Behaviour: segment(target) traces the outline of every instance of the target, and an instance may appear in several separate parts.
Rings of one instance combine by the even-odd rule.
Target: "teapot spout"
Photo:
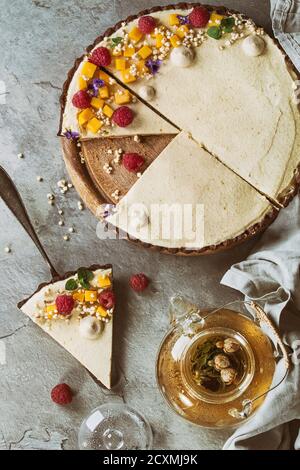
[[[169,306],[170,322],[172,324],[179,323],[188,317],[192,316],[194,314],[199,314],[200,312],[199,307],[192,303],[188,300],[182,296],[177,294],[170,298],[170,308]]]

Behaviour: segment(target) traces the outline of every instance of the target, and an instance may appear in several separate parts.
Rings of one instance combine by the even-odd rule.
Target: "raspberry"
[[[63,383],[57,385],[52,389],[51,394],[51,398],[54,403],[61,405],[66,405],[72,402],[72,391],[68,384]]]
[[[138,172],[142,167],[144,163],[144,158],[140,155],[136,153],[126,153],[123,155],[122,162],[124,167],[130,172]]]
[[[197,7],[195,7],[189,15],[188,17],[191,25],[196,28],[201,28],[205,26],[208,22],[210,18],[210,14],[208,10],[205,8],[201,6]]]
[[[112,119],[116,125],[117,124],[120,127],[126,127],[131,124],[134,118],[133,112],[129,107],[125,106],[121,106],[115,110],[113,114]]]
[[[91,99],[90,95],[88,94],[86,90],[81,90],[74,94],[74,95],[72,99],[72,104],[77,108],[83,109],[86,108],[90,107]]]
[[[138,27],[141,32],[145,34],[150,34],[154,29],[156,25],[156,23],[155,19],[151,16],[144,16],[138,19]]]
[[[111,61],[111,57],[109,49],[105,47],[99,47],[93,51],[89,59],[89,62],[93,63],[94,65],[101,66],[106,66],[110,65]]]
[[[141,292],[145,290],[148,286],[150,281],[149,280],[145,274],[141,273],[133,275],[132,275],[130,279],[130,285],[132,289],[138,292]]]
[[[115,296],[113,292],[111,291],[103,291],[105,292],[101,292],[98,296],[98,300],[100,304],[100,305],[106,309],[110,309],[114,307],[115,303]]]
[[[70,315],[74,307],[75,302],[72,296],[63,294],[65,295],[59,295],[56,299],[56,306],[59,314],[62,315],[66,316]]]

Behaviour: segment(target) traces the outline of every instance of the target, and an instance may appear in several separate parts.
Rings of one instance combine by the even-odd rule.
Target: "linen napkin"
[[[300,0],[271,0],[271,9],[272,25],[275,37],[279,40],[283,48],[298,70],[300,71]]]
[[[268,394],[258,413],[251,419],[235,431],[225,444],[223,449],[266,450],[280,450],[293,448],[300,449],[300,424],[296,425],[296,434],[295,438],[295,423],[291,426],[292,421],[300,418],[300,195],[297,195],[288,208],[281,211],[277,219],[264,234],[252,253],[246,260],[231,267],[224,276],[221,283],[242,292],[247,300],[255,300],[262,305],[264,309],[278,329],[285,344],[291,348],[291,358],[292,369],[283,383],[273,391]],[[276,366],[273,385],[277,384],[284,373],[284,363],[282,358]],[[261,298],[272,292],[274,296],[269,301]]]

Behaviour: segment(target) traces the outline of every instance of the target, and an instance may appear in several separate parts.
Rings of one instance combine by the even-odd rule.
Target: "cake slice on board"
[[[243,241],[252,231],[256,233],[264,228],[279,213],[269,202],[242,179],[229,170],[203,149],[189,136],[182,131],[160,154],[116,206],[116,213],[109,215],[106,220],[132,237],[150,244],[171,249],[184,247],[187,251],[195,249],[215,250],[221,243],[225,248],[239,241]]]
[[[19,303],[18,307],[34,322],[71,354],[95,376],[106,388],[111,388],[113,332],[113,317],[115,298],[112,289],[112,268],[110,264],[105,266],[93,266],[89,268],[80,268],[77,272],[69,273],[59,279],[47,284],[42,284],[32,296]]]

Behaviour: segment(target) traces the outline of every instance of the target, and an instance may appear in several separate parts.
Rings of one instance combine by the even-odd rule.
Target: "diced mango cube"
[[[98,275],[98,286],[101,288],[107,288],[111,286],[111,280],[109,276]]]
[[[137,80],[137,77],[131,73],[129,69],[125,69],[127,70],[122,71],[122,78],[124,82],[125,83],[129,83],[133,82]]]
[[[147,68],[145,64],[145,60],[139,60],[136,64],[137,69],[140,74],[146,73],[147,72]]]
[[[174,34],[174,36],[173,34],[170,38],[170,41],[172,45],[174,48],[179,46],[181,42],[178,36]]]
[[[219,26],[221,22],[224,17],[224,16],[219,14],[215,12],[212,12],[210,19],[208,23],[209,26]]]
[[[157,34],[156,35],[156,48],[160,49],[163,45],[163,40],[165,37],[163,34],[159,33]]]
[[[115,60],[115,68],[120,71],[126,69],[126,62],[127,64],[126,58],[119,58]]]
[[[114,57],[118,57],[122,55],[122,51],[116,48],[114,48],[112,52],[112,54]]]
[[[56,304],[52,304],[50,305],[46,305],[45,310],[48,313],[58,313]]]
[[[95,302],[97,299],[97,291],[93,290],[86,290],[84,294],[85,296],[85,301],[88,302]]]
[[[131,100],[131,95],[129,91],[127,90],[119,90],[115,93],[114,97],[115,101],[116,104],[120,105],[129,103]]]
[[[103,109],[103,113],[108,117],[110,118],[113,114],[114,111],[113,110],[110,106],[106,105],[105,105]]]
[[[133,56],[135,52],[135,48],[133,46],[129,46],[125,48],[124,53],[123,52],[124,57],[131,57]]]
[[[98,109],[102,109],[104,105],[104,100],[100,98],[93,97],[91,101],[91,105],[95,108]]]
[[[97,66],[92,63],[87,61],[87,62],[84,63],[81,70],[81,74],[86,77],[91,78],[93,77],[97,68]]]
[[[178,18],[177,14],[170,14],[169,19],[169,24],[172,26],[180,24],[180,22]]]
[[[104,318],[107,317],[108,313],[102,306],[98,306],[98,309],[97,307],[96,313],[100,314],[100,316]]]
[[[88,121],[94,117],[94,115],[93,111],[89,108],[88,108],[84,110],[78,115],[78,122],[80,126],[81,126],[85,125]]]
[[[100,98],[107,99],[105,98],[109,98],[109,88],[106,86],[99,88],[99,94]]]
[[[83,90],[87,88],[87,82],[81,75],[78,79],[78,88],[79,90]]]
[[[129,33],[129,38],[136,43],[140,41],[140,40],[143,36],[143,34],[139,29],[138,27],[133,27]]]
[[[149,57],[152,53],[152,48],[146,45],[145,45],[138,51],[138,55],[143,59],[145,59]]]
[[[78,292],[80,291],[73,293],[73,298],[74,300],[79,302],[83,302],[85,298],[85,293],[83,292]]]
[[[187,25],[181,25],[178,29],[177,27],[176,34],[177,34],[179,38],[184,38],[189,31],[189,29]]]
[[[110,76],[106,73],[104,71],[100,70],[98,76],[98,78],[102,80],[106,83],[109,83],[110,79]]]
[[[103,125],[103,122],[96,118],[92,118],[88,123],[86,127],[90,132],[94,133],[94,134],[98,132]]]

